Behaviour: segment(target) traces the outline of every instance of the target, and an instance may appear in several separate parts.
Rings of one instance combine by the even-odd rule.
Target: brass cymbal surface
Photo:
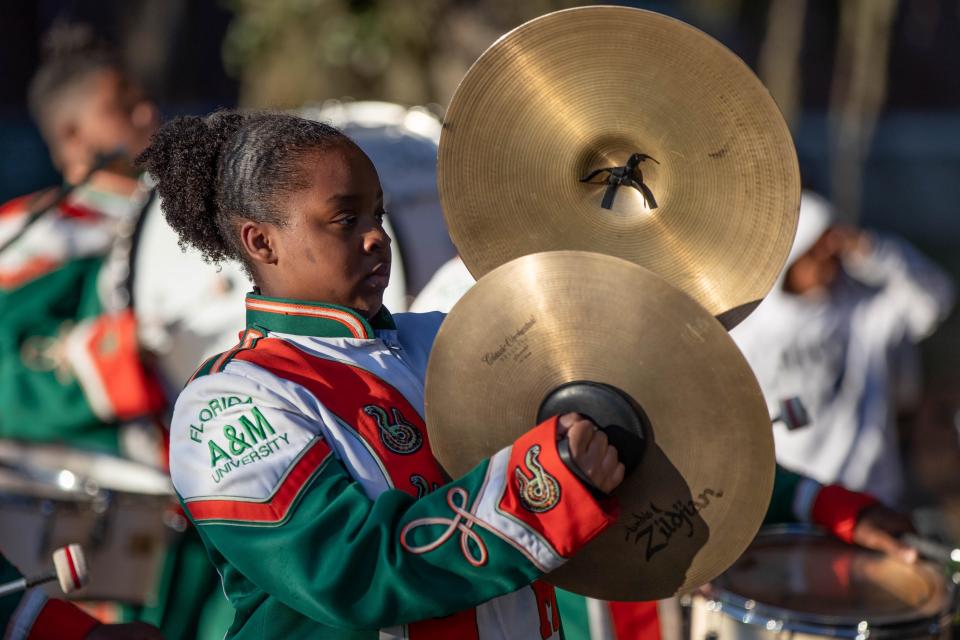
[[[706,34],[680,21],[645,10],[605,6],[568,9],[537,18],[504,35],[475,62],[456,91],[446,113],[438,157],[438,186],[450,233],[467,267],[477,279],[499,265],[527,253],[565,249],[601,252],[637,262],[689,294],[731,328],[766,295],[784,264],[795,233],[800,191],[799,169],[791,135],[775,102],[751,70],[733,53]],[[612,169],[623,169],[635,153],[640,157],[604,209]]]
[[[467,292],[442,324],[431,354],[426,379],[426,419],[432,451],[450,476],[459,477],[536,425],[540,403],[559,385],[583,380],[611,385],[637,402],[649,421],[648,443],[639,464],[615,492],[622,506],[619,521],[592,541],[547,580],[560,587],[589,596],[612,600],[651,600],[687,591],[708,581],[730,566],[754,537],[768,508],[774,473],[773,438],[765,403],[751,370],[722,325],[691,298],[642,266],[610,256],[584,252],[563,251],[526,255],[492,271]]]

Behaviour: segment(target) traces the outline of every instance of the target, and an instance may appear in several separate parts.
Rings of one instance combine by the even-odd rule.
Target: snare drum
[[[0,444],[0,549],[26,575],[44,572],[50,568],[52,550],[70,543],[83,545],[90,576],[89,584],[71,597],[84,600],[112,600],[134,604],[150,604],[159,580],[166,551],[186,522],[177,510],[169,478],[158,470],[115,457],[48,445],[26,445],[3,440]],[[64,597],[54,585],[47,589],[51,596]]]
[[[957,604],[957,578],[935,565],[924,562],[908,565],[878,553],[847,544],[808,527],[790,526],[764,529],[735,564],[692,600],[691,640],[762,640],[774,639],[809,640],[817,638],[890,639],[950,638],[952,620]]]

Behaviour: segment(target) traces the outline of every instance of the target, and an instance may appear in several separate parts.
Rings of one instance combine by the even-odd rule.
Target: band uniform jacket
[[[187,514],[197,526],[237,614],[226,638],[479,638],[560,638],[561,630],[554,589],[539,580],[617,519],[615,501],[598,502],[560,460],[556,447],[557,418],[544,422],[458,479],[448,480],[431,453],[424,421],[424,379],[428,355],[443,314],[380,314],[370,322],[346,308],[250,295],[247,299],[247,326],[237,347],[205,362],[178,398],[172,423],[170,465],[173,482]]]
[[[60,441],[79,448],[96,449],[160,465],[159,431],[150,421],[136,422],[164,408],[166,401],[158,384],[141,359],[135,319],[129,307],[116,301],[117,274],[113,266],[118,235],[135,221],[147,193],[123,198],[82,184],[61,201],[45,207],[40,203],[48,194],[34,194],[18,198],[0,207],[0,438],[36,441]],[[148,434],[149,447],[135,445],[145,441],[144,434]]]

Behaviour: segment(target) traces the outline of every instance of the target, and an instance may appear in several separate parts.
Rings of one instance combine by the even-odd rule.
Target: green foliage
[[[363,99],[382,99],[411,104],[446,101],[471,62],[503,32],[535,16],[577,4],[568,0],[532,0],[520,3],[495,0],[468,3],[461,0],[272,0],[223,0],[236,15],[225,40],[223,55],[227,69],[241,80],[243,103],[253,106],[292,106],[347,96]]]

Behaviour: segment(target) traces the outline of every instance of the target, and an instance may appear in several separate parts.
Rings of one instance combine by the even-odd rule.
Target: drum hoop
[[[57,494],[63,492],[80,496],[85,494],[94,497],[99,493],[120,494],[172,498],[174,490],[168,476],[160,470],[126,458],[101,452],[71,448],[60,444],[44,443],[29,443],[12,440],[0,440],[0,467],[6,467],[41,485],[45,485],[57,490]],[[58,485],[57,478],[61,471],[69,471],[74,478],[77,488],[65,488]],[[129,483],[129,473],[136,473],[140,481]],[[116,478],[126,478],[122,483]]]
[[[758,602],[735,593],[726,588],[714,586],[710,595],[706,599],[718,605],[719,612],[745,624],[763,627],[769,630],[798,632],[842,638],[864,638],[863,631],[869,629],[871,638],[904,638],[904,634],[915,633],[935,634],[951,625],[954,611],[957,607],[959,593],[955,582],[945,578],[944,583],[947,590],[947,604],[940,610],[931,614],[912,616],[872,616],[872,620],[862,620],[858,623],[847,617],[800,612]],[[806,524],[784,524],[765,527],[758,533],[756,540],[780,537],[787,535],[803,535],[816,538],[830,538],[822,529]],[[859,629],[865,622],[867,627]]]
[[[718,607],[714,610],[743,624],[762,628],[768,631],[800,633],[836,638],[847,638],[859,640],[869,637],[873,639],[880,638],[900,639],[925,635],[935,635],[951,627],[953,616],[949,611],[925,618],[908,620],[893,624],[880,624],[863,621],[856,625],[851,625],[849,620],[827,622],[828,616],[822,616],[823,622],[815,622],[805,619],[794,619],[795,612],[774,607],[766,607],[759,604],[752,608],[747,608],[743,599],[739,605],[712,597],[707,599]]]

